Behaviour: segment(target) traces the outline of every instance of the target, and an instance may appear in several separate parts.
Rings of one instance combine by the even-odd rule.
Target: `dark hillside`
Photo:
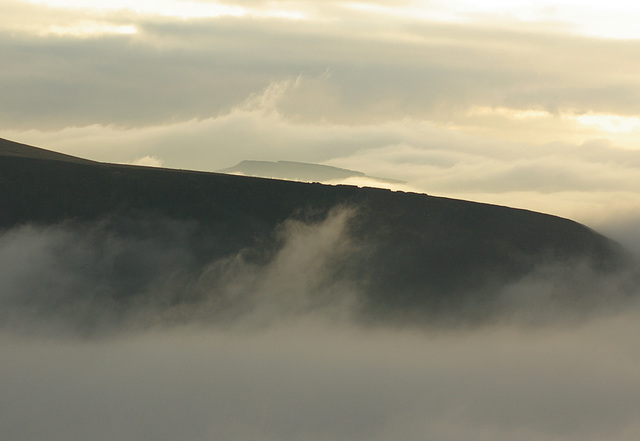
[[[310,222],[323,220],[333,207],[354,207],[357,213],[350,223],[349,237],[358,245],[348,259],[339,262],[339,271],[356,281],[365,294],[363,301],[369,311],[423,312],[455,309],[462,302],[479,300],[489,305],[501,286],[519,280],[541,265],[585,261],[593,272],[603,274],[624,266],[626,255],[618,245],[584,226],[570,220],[524,210],[417,194],[348,186],[331,186],[229,175],[99,163],[77,159],[60,160],[58,154],[2,141],[4,155],[0,155],[0,227],[6,229],[27,223],[49,225],[64,222],[86,223],[108,219],[116,230],[126,224],[123,219],[170,219],[195,225],[190,242],[199,265],[249,249],[248,259],[266,259],[278,245],[277,226],[292,218]],[[128,292],[119,292],[120,296],[135,295]]]
[[[78,163],[94,163],[92,161],[68,155],[14,142],[0,138],[0,157],[21,157],[56,161],[60,161]]]

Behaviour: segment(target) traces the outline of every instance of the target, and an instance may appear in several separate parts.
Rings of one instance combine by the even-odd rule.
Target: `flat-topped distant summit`
[[[289,180],[312,182],[320,182],[343,181],[352,178],[365,178],[383,183],[394,184],[401,184],[406,182],[398,180],[368,176],[364,173],[357,171],[331,166],[318,164],[288,161],[278,161],[276,162],[268,161],[245,160],[232,167],[217,171],[221,173],[235,174]]]

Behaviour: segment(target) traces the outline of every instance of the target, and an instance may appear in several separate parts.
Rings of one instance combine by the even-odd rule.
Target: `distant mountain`
[[[361,172],[330,166],[317,164],[287,161],[278,161],[276,162],[264,161],[245,160],[235,166],[217,171],[221,173],[238,174],[243,175],[290,180],[310,182],[321,182],[342,181],[351,178],[365,178],[382,183],[402,184],[404,181],[382,178],[368,176]]]
[[[559,277],[559,290],[552,294],[528,290],[528,300],[559,298],[562,305],[587,304],[601,293],[588,292],[600,277],[606,277],[630,266],[630,258],[618,244],[586,227],[568,219],[524,210],[413,193],[340,185],[334,186],[241,176],[93,162],[3,140],[0,144],[0,229],[6,230],[28,224],[43,227],[61,225],[87,232],[107,230],[95,244],[118,240],[135,240],[137,244],[125,257],[113,251],[99,258],[113,260],[94,265],[74,263],[100,279],[101,293],[112,302],[145,303],[168,273],[156,265],[159,258],[181,267],[168,272],[184,278],[182,288],[163,294],[163,305],[197,302],[201,296],[221,296],[218,304],[230,306],[236,295],[194,289],[206,279],[214,287],[231,276],[223,268],[266,268],[270,271],[287,269],[277,257],[284,247],[283,230],[306,234],[302,225],[321,225],[339,209],[350,211],[343,236],[320,236],[316,242],[302,243],[303,253],[289,260],[306,262],[308,275],[297,270],[287,276],[289,285],[306,287],[312,282],[329,292],[337,281],[358,295],[358,309],[363,317],[390,320],[422,320],[426,317],[468,315],[487,319],[504,308],[504,297],[510,287],[529,282],[538,274],[547,275],[535,282],[550,289],[551,275]],[[304,166],[333,176],[352,172]],[[147,249],[155,250],[146,257],[140,253]]]

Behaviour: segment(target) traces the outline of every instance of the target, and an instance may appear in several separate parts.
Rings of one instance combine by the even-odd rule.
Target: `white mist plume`
[[[340,315],[348,312],[356,297],[356,285],[346,274],[340,275],[343,259],[348,259],[355,248],[348,235],[348,223],[354,215],[354,210],[344,208],[331,211],[324,221],[309,223],[290,219],[275,231],[277,248],[273,250],[256,248],[216,259],[204,265],[197,263],[191,243],[194,224],[164,219],[133,221],[136,233],[117,232],[104,222],[87,225],[65,224],[47,227],[23,226],[3,233],[0,237],[0,327],[23,329],[55,327],[113,328],[112,324],[140,327],[195,320],[225,322],[243,316],[243,322],[268,322],[313,311]],[[245,255],[253,253],[267,254],[266,261],[254,262]]]

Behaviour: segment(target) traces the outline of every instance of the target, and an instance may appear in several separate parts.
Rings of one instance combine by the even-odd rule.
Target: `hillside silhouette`
[[[323,222],[336,208],[353,211],[348,223],[348,239],[353,245],[349,254],[331,263],[333,273],[352,281],[360,294],[361,310],[371,317],[411,317],[455,311],[461,307],[474,309],[481,315],[490,314],[503,287],[524,279],[543,267],[557,265],[572,274],[572,266],[587,269],[590,275],[611,274],[628,265],[629,257],[617,243],[576,222],[555,216],[525,210],[420,194],[341,185],[335,186],[222,174],[94,162],[0,139],[0,228],[6,230],[26,224],[39,226],[60,225],[80,226],[99,222],[114,234],[172,240],[163,225],[166,220],[184,225],[193,267],[202,267],[212,261],[238,255],[257,266],[266,263],[281,246],[280,227],[293,220],[305,225]],[[124,283],[120,278],[109,294],[118,299],[139,295],[151,281],[145,270],[135,271],[135,261]],[[576,290],[568,289],[569,297],[581,296]]]

